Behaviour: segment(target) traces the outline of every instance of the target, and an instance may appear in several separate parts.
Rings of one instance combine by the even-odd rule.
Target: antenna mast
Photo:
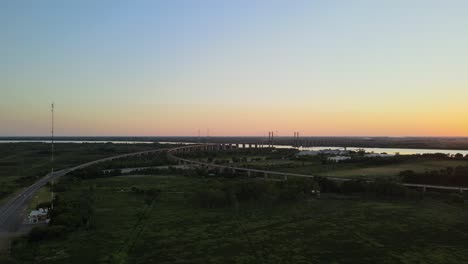
[[[54,165],[53,167],[54,159],[54,103],[52,103],[51,106],[51,156],[52,172],[54,171]]]
[[[52,101],[51,108],[51,168],[51,173],[54,173],[54,104]],[[53,188],[54,182],[52,178],[51,184],[51,188],[50,186],[51,192],[51,208],[53,211],[53,205],[54,195]]]

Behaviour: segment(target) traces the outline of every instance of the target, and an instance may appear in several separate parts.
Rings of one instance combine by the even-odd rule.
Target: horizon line
[[[193,138],[224,138],[229,137],[233,138],[235,137],[239,138],[246,137],[268,137],[265,135],[243,135],[237,136],[233,135],[215,136],[211,136],[181,135],[156,135],[152,136],[130,135],[108,135],[104,136],[100,135],[71,135],[59,136],[55,135],[54,138],[127,138],[131,137],[136,138],[178,138],[182,137]],[[361,136],[332,135],[300,135],[299,139],[300,138],[311,137],[316,137],[318,138],[323,137],[346,138],[468,138],[468,136],[387,136],[383,135],[379,136],[367,136],[365,135]],[[36,135],[32,136],[0,136],[0,139],[21,138],[51,138],[51,135]],[[279,135],[274,138],[282,138],[295,137],[292,135]]]

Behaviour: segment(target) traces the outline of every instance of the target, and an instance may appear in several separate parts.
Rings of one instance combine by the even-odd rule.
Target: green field
[[[49,202],[52,200],[50,189],[48,186],[46,186],[39,189],[39,190],[33,197],[30,202],[28,208],[30,210],[35,210],[39,204]]]
[[[0,143],[0,205],[4,198],[23,187],[28,186],[51,171],[52,166],[51,161],[51,148],[50,144],[44,143]],[[134,145],[126,144],[88,144],[66,143],[59,143],[55,145],[55,159],[54,166],[56,170],[84,163],[90,161],[119,154],[147,150],[158,146],[157,145],[147,144],[138,144]]]
[[[381,177],[398,176],[401,171],[412,170],[416,172],[420,172],[444,169],[448,167],[468,166],[468,160],[437,160],[415,161],[408,161],[395,164],[387,165],[368,166],[358,163],[331,163],[323,164],[318,161],[310,161],[282,160],[264,160],[260,161],[238,163],[242,166],[251,168],[303,174],[351,178],[374,178]]]
[[[77,199],[92,186],[93,194],[93,228],[76,230],[63,238],[27,243],[23,241],[14,244],[13,253],[21,263],[464,263],[468,262],[468,209],[467,205],[446,203],[443,199],[425,198],[421,200],[380,200],[333,194],[323,195],[320,199],[310,198],[296,202],[267,204],[259,203],[243,203],[236,207],[203,208],[193,203],[192,193],[226,181],[236,181],[227,179],[207,179],[168,175],[169,176],[120,177],[86,180],[74,184],[72,189],[60,195],[65,199]],[[139,188],[158,188],[162,193],[155,202],[149,205],[142,196],[136,195],[130,191],[132,187]]]
[[[397,176],[402,171],[408,170],[412,170],[416,172],[422,172],[432,170],[437,170],[444,169],[448,167],[464,166],[468,166],[468,161],[464,160],[447,160],[443,161],[427,161],[406,163],[390,165],[372,167],[362,168],[351,168],[347,169],[333,168],[331,170],[324,173],[319,173],[320,176],[326,176],[349,177],[363,177],[370,178],[386,176]]]

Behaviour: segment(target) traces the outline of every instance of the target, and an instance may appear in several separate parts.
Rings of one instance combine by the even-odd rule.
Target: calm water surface
[[[347,150],[359,150],[361,149],[371,153],[379,153],[396,154],[398,153],[402,155],[425,154],[429,154],[442,153],[452,155],[459,153],[464,155],[468,155],[468,150],[461,150],[439,149],[423,149],[401,148],[366,148],[348,147]],[[59,140],[54,143],[102,143],[125,144],[152,144],[155,142],[145,141],[87,141],[65,140]],[[0,140],[0,143],[12,143],[33,142],[50,143],[50,140]],[[338,149],[342,149],[344,148],[333,146],[328,147],[302,147],[296,148],[303,151],[307,150],[311,150]],[[191,142],[157,142],[163,144],[180,144],[184,145],[193,144],[198,144]],[[274,145],[275,148],[294,148],[296,147],[285,145]]]

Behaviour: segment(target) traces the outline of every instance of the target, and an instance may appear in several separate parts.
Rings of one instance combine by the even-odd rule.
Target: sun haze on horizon
[[[197,136],[198,130],[218,136],[261,136],[268,131],[279,131],[279,135],[292,135],[295,130],[304,135],[335,136],[468,136],[468,108],[465,101],[468,95],[468,1],[445,1],[222,1],[209,0],[195,1],[109,1],[20,0],[0,2],[0,136],[37,136],[50,134],[50,102],[56,102],[56,134],[63,136],[90,136],[121,135],[147,136],[180,135]]]

